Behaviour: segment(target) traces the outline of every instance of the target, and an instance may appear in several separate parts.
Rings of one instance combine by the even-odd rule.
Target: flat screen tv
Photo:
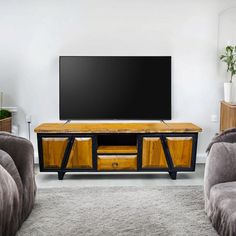
[[[171,56],[61,56],[59,61],[59,78],[60,84],[59,88],[60,108],[60,119],[63,120],[111,120],[115,119],[122,120],[171,120]]]

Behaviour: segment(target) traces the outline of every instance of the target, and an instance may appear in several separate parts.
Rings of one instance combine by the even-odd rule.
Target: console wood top
[[[236,105],[236,103],[229,102],[221,101],[221,103],[227,106],[235,109]]]
[[[181,132],[186,133],[197,132],[201,132],[202,130],[201,128],[191,123],[164,123],[158,122],[160,123],[65,123],[44,123],[35,128],[34,131],[37,133],[160,133]]]

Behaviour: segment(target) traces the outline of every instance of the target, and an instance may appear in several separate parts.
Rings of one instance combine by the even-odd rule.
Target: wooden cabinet
[[[164,151],[160,137],[144,137],[142,140],[142,168],[168,168],[168,167]]]
[[[59,169],[63,168],[72,169],[93,169],[93,159],[92,150],[93,152],[92,143],[93,145],[92,137],[72,137],[74,138],[68,137],[57,137],[55,134],[55,137],[42,137],[42,141],[41,145],[42,153],[40,153],[40,162],[44,169]],[[63,161],[67,164],[63,167]]]
[[[236,104],[233,104],[222,101],[221,103],[220,114],[220,130],[221,132],[227,129],[231,128],[235,128],[236,126]]]
[[[152,135],[152,137],[142,137],[142,169],[169,169],[180,170],[189,169],[189,170],[194,168],[192,159],[196,156],[193,152],[196,145],[196,139],[195,135],[188,134],[184,135],[185,134],[173,134],[170,136],[167,134],[159,136]]]
[[[195,171],[195,165],[198,133],[202,129],[192,123],[126,123],[96,123],[74,123],[70,124],[47,124],[41,125],[34,130],[37,131],[40,168],[40,171],[54,171],[58,172],[58,178],[63,179],[65,172],[78,172],[85,171],[89,172],[104,171],[136,171],[140,172],[157,171],[168,171],[172,179],[175,179],[177,171]]]

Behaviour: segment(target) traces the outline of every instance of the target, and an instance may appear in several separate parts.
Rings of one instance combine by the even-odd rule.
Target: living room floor
[[[178,186],[182,186],[203,185],[204,170],[205,166],[204,164],[197,164],[195,172],[178,172],[176,180],[172,180],[169,176],[169,174],[164,172],[162,173],[149,173],[145,174],[135,173],[116,173],[112,172],[108,173],[66,173],[63,181],[57,179],[57,173],[39,172],[39,168],[40,167],[36,166],[36,182],[38,188],[67,187],[77,187],[112,186]]]

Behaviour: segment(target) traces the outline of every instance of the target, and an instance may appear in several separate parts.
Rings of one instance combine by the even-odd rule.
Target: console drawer
[[[98,171],[107,170],[118,170],[116,171],[123,170],[137,170],[137,155],[98,155],[97,162],[97,167]]]

